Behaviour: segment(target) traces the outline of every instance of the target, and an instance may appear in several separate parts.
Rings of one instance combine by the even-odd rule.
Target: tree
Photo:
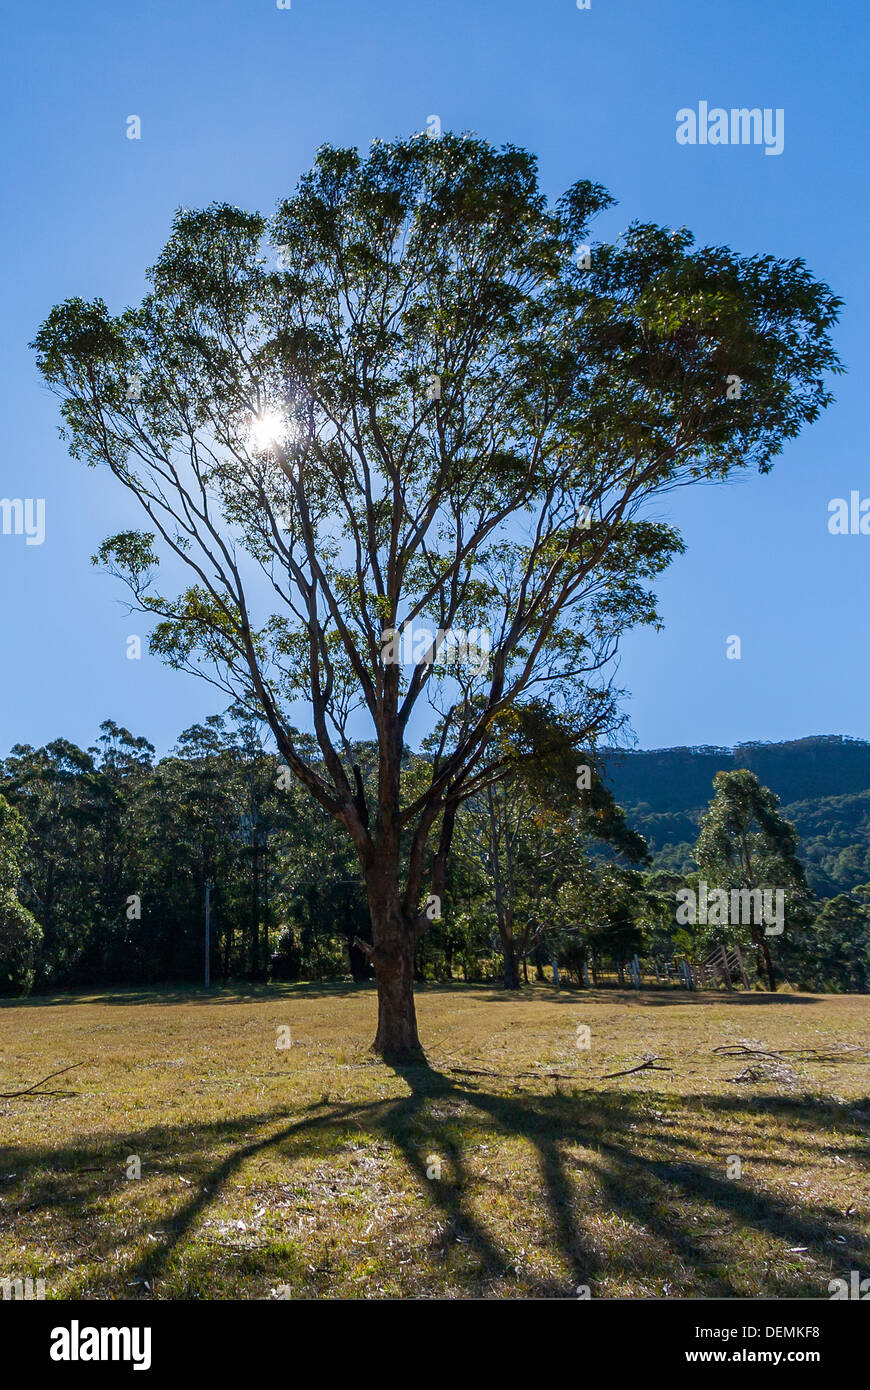
[[[802,865],[797,856],[798,832],[779,812],[779,798],[747,769],[717,773],[713,783],[715,794],[702,820],[695,853],[700,878],[724,893],[752,893],[761,890],[782,891],[786,918],[790,928],[807,920],[810,898]],[[760,919],[761,913],[753,910],[758,900],[740,899],[740,921],[730,909],[734,899],[729,896],[729,912],[725,920],[733,938],[744,926],[755,950],[759,975],[766,974],[770,991],[776,989],[776,977],[766,929]],[[745,901],[753,915],[747,923],[741,902]],[[718,926],[712,935],[722,937]]]
[[[142,305],[113,316],[101,300],[70,299],[54,308],[35,337],[39,368],[59,396],[72,455],[108,467],[144,509],[149,529],[110,537],[96,557],[126,579],[140,608],[159,619],[150,646],[174,667],[195,671],[268,722],[285,765],[352,839],[367,890],[379,1008],[375,1049],[387,1056],[414,1053],[419,1047],[413,997],[414,959],[430,896],[441,897],[459,800],[513,769],[487,753],[490,732],[509,711],[539,697],[555,708],[572,693],[581,745],[604,728],[600,678],[627,626],[657,620],[648,584],[682,545],[672,529],[639,516],[642,505],[684,483],[721,479],[750,464],[765,472],[784,443],[830,401],[823,374],[839,369],[829,336],[840,302],[798,262],[738,256],[726,248],[694,249],[691,234],[635,223],[617,244],[584,249],[592,219],[613,201],[601,186],[580,180],[551,209],[538,188],[535,158],[513,145],[497,150],[474,136],[373,143],[369,155],[327,146],[272,220],[226,205],[179,213]],[[421,700],[428,701],[438,740],[426,788],[403,800],[401,771],[406,735]],[[368,797],[348,752],[353,720],[378,747],[375,792]],[[321,766],[306,758],[293,734],[289,710],[300,697],[309,705]],[[174,597],[156,592],[158,552],[190,567],[192,585]]]
[[[95,775],[87,778],[94,796],[93,835],[89,854],[78,860],[73,872],[92,881],[91,917],[82,951],[74,965],[76,980],[84,983],[94,979],[124,981],[138,972],[139,962],[129,948],[133,923],[128,916],[129,895],[142,892],[143,878],[142,848],[150,827],[143,823],[142,813],[153,765],[154,747],[144,738],[118,726],[112,719],[101,723],[97,745],[87,751],[94,760]]]
[[[486,876],[485,896],[491,897],[502,957],[505,989],[520,989],[520,967],[534,947],[555,942],[560,892],[581,873],[589,841],[608,844],[636,863],[647,858],[647,844],[627,827],[625,818],[589,757],[572,750],[557,724],[535,730],[540,756],[463,804],[460,833],[465,854],[479,857]],[[576,776],[578,766],[589,775]]]
[[[0,986],[4,991],[25,992],[32,986],[35,970],[35,956],[42,937],[41,929],[33,916],[21,903],[18,896],[18,888],[25,845],[25,828],[20,814],[0,795]]]
[[[866,992],[870,989],[870,908],[858,898],[859,888],[855,895],[841,894],[824,902],[812,926],[811,948],[805,952],[800,963],[802,978],[808,987],[825,991]]]
[[[591,859],[581,865],[571,879],[562,886],[558,896],[556,923],[562,927],[562,953],[568,967],[575,970],[591,957],[599,956],[608,957],[616,962],[621,985],[624,983],[624,962],[642,949],[650,896],[647,892],[644,875],[637,870],[612,862],[597,862]]]
[[[37,961],[36,986],[43,986],[54,977],[70,979],[91,937],[102,880],[98,865],[98,828],[104,804],[97,770],[92,755],[64,739],[57,739],[39,750],[26,745],[15,745],[4,765],[4,795],[21,815],[25,828],[25,845],[21,863],[21,898],[39,923],[43,934]]]

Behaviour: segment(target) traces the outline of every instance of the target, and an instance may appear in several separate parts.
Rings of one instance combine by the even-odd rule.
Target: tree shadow
[[[360,992],[374,992],[374,982],[318,981],[276,982],[257,984],[233,983],[217,985],[208,989],[199,985],[180,985],[129,987],[112,987],[110,992],[76,991],[68,994],[30,995],[20,998],[0,997],[0,1008],[21,1008],[34,1009],[79,1005],[130,1007],[134,1006],[246,1004],[289,998],[317,999],[351,995]]]
[[[626,991],[621,1002],[631,1002],[631,995],[634,994],[634,1002],[640,1005],[653,1007],[678,1004],[701,1007],[714,1005],[731,1007],[752,1006],[768,1007],[774,1005],[818,1005],[822,1000],[816,996],[804,994],[772,993],[764,991],[728,991],[724,989],[698,991],[664,987],[659,990],[651,989],[634,992]]]
[[[387,1141],[443,1218],[448,1254],[461,1245],[464,1264],[457,1276],[465,1292],[478,1298],[496,1290],[500,1296],[565,1297],[586,1285],[593,1296],[604,1294],[619,1272],[617,1257],[607,1251],[577,1185],[593,1184],[596,1211],[621,1224],[636,1246],[631,1269],[641,1278],[659,1279],[671,1266],[683,1270],[690,1296],[743,1297],[732,1245],[745,1236],[803,1251],[833,1274],[868,1265],[870,1244],[851,1218],[832,1208],[818,1209],[764,1190],[750,1181],[734,1182],[713,1166],[732,1125],[747,1163],[759,1156],[745,1119],[752,1110],[767,1110],[783,1126],[810,1130],[809,1142],[792,1134],[788,1152],[796,1171],[831,1149],[867,1165],[867,1116],[854,1116],[865,1101],[846,1108],[814,1098],[754,1095],[680,1097],[680,1105],[713,1112],[696,1139],[670,1131],[647,1109],[656,1092],[509,1093],[452,1077],[423,1062],[387,1068],[408,1087],[405,1096],[275,1109],[196,1126],[154,1126],[122,1139],[96,1139],[56,1148],[0,1149],[0,1223],[15,1208],[20,1242],[25,1218],[55,1207],[76,1230],[82,1221],[80,1265],[111,1261],[118,1248],[104,1210],[123,1188],[122,1167],[129,1153],[148,1154],[149,1171],[172,1176],[193,1189],[174,1204],[165,1201],[158,1220],[142,1219],[133,1234],[149,1239],[151,1248],[123,1270],[124,1287],[154,1288],[195,1236],[198,1225],[253,1159],[270,1156],[286,1163],[333,1154],[352,1126],[369,1138]],[[539,1191],[510,1193],[511,1199],[543,1208],[548,1248],[565,1274],[518,1272],[503,1232],[474,1209],[473,1191],[480,1182],[469,1165],[470,1140],[482,1122],[497,1139],[531,1145],[540,1177]],[[826,1297],[817,1269],[785,1275],[773,1268],[757,1275],[765,1296]],[[88,1296],[117,1296],[118,1274],[90,1277]],[[724,1223],[732,1243],[726,1252],[708,1232],[709,1223]],[[443,1158],[449,1174],[439,1179],[427,1171],[432,1148]],[[263,1266],[263,1277],[281,1279],[281,1269]],[[653,1144],[659,1156],[652,1158],[640,1151]],[[225,1146],[228,1152],[216,1161],[213,1151]],[[449,1106],[450,1124],[438,1113]]]
[[[202,985],[178,983],[82,989],[44,995],[0,996],[0,1009],[40,1009],[76,1005],[131,1007],[135,1006],[245,1004],[288,998],[330,998],[375,992],[375,982],[347,980],[315,981],[273,981],[265,983],[228,982],[206,989]],[[689,991],[678,985],[650,985],[638,990],[616,986],[585,987],[564,982],[558,990],[550,984],[531,983],[517,991],[506,989],[496,983],[456,981],[429,981],[415,984],[416,994],[447,992],[481,998],[490,1003],[541,1003],[542,997],[555,1006],[575,1007],[579,1001],[616,1005],[632,1004],[643,1007],[691,1006],[700,1007],[720,1006],[817,1005],[824,997],[802,994],[715,990]]]

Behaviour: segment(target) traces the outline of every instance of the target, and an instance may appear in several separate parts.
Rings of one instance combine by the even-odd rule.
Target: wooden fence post
[[[731,969],[726,948],[723,944],[720,948],[721,952],[724,972],[724,980],[728,991],[733,993],[733,987],[731,977]]]
[[[749,984],[745,969],[741,951],[738,943],[735,942],[735,952],[743,985],[746,990],[749,990]]]

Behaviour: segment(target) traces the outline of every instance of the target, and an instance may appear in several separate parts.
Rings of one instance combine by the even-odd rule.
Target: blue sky
[[[702,243],[727,243],[742,252],[801,257],[847,301],[836,341],[850,372],[835,383],[836,404],[783,453],[771,476],[685,492],[657,510],[682,530],[688,548],[659,585],[664,632],[633,634],[624,643],[619,679],[641,747],[790,738],[818,732],[870,737],[870,633],[865,596],[870,537],[829,535],[828,500],[870,490],[866,439],[868,279],[865,58],[870,27],[865,8],[783,0],[733,0],[728,6],[689,0],[594,0],[585,12],[572,0],[293,0],[289,11],[268,0],[42,1],[6,9],[1,97],[3,199],[0,238],[4,275],[0,340],[5,431],[0,496],[46,499],[46,539],[30,547],[20,535],[0,535],[4,672],[0,702],[0,757],[15,742],[41,743],[61,735],[87,745],[108,716],[167,749],[184,726],[216,710],[216,691],[151,659],[127,660],[126,636],[145,629],[126,612],[123,589],[88,563],[102,537],[140,523],[134,504],[108,475],[69,460],[57,435],[57,404],[39,379],[27,344],[52,304],[71,295],[102,296],[115,311],[140,298],[176,207],[228,201],[269,212],[292,188],[322,142],[359,145],[420,130],[437,113],[445,129],[473,129],[494,143],[515,142],[538,154],[543,187],[552,197],[580,176],[605,183],[620,203],[595,230],[616,235],[634,218],[691,228]],[[768,157],[760,146],[678,146],[675,137],[677,109],[713,105],[783,108],[785,151]],[[741,637],[742,659],[726,660],[726,638]],[[127,116],[141,117],[142,139],[126,139]]]

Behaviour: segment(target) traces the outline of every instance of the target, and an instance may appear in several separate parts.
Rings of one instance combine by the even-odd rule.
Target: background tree
[[[802,941],[797,967],[802,987],[825,992],[868,992],[870,988],[870,908],[858,893],[838,895],[824,902],[812,925],[808,940]]]
[[[25,826],[18,812],[0,795],[0,979],[3,989],[15,993],[28,991],[33,983],[37,950],[42,934],[39,926],[32,914],[23,906],[18,895],[25,841]]]
[[[574,879],[584,864],[590,839],[607,844],[636,863],[646,858],[646,842],[630,830],[590,755],[573,749],[566,728],[539,709],[534,734],[540,755],[530,762],[517,759],[518,769],[462,804],[459,835],[463,853],[480,859],[486,894],[490,899],[504,967],[504,986],[511,990],[520,988],[520,969],[534,948],[557,950],[557,906],[562,888]],[[491,738],[516,738],[518,718],[509,733],[500,727]],[[532,711],[523,710],[527,726]]]
[[[93,835],[72,875],[90,882],[91,917],[84,927],[70,972],[70,982],[86,983],[95,978],[110,981],[141,977],[145,944],[135,918],[127,913],[131,894],[142,894],[144,879],[143,838],[147,833],[147,820],[142,814],[152,772],[155,749],[144,737],[136,736],[110,719],[102,723],[96,745],[87,751],[93,760],[94,774],[86,779],[94,794],[91,820]]]
[[[718,773],[713,782],[715,793],[702,823],[695,851],[700,876],[710,888],[731,890],[784,890],[786,932],[808,921],[811,897],[797,852],[797,835],[793,826],[779,813],[779,798],[747,769]],[[776,978],[769,943],[771,939],[755,913],[752,922],[735,923],[733,911],[727,926],[710,928],[711,939],[752,941],[760,977],[766,974],[769,990],[776,990]]]
[[[560,944],[562,960],[581,978],[582,965],[600,958],[615,962],[621,986],[625,984],[624,963],[644,948],[646,895],[644,874],[613,862],[597,862],[589,858],[559,891],[556,920],[562,927]]]
[[[76,965],[90,937],[98,907],[101,877],[97,864],[98,824],[105,802],[93,756],[64,739],[57,739],[41,749],[15,744],[5,764],[4,795],[21,815],[25,826],[25,843],[21,866],[21,898],[41,926],[42,938],[36,964],[36,985],[43,985],[59,975],[71,984]]]
[[[387,1055],[417,1051],[412,978],[428,893],[442,896],[456,806],[512,768],[487,755],[490,730],[502,713],[542,694],[556,709],[567,691],[590,690],[578,742],[601,730],[596,684],[626,627],[656,619],[646,587],[680,546],[672,530],[637,516],[643,505],[679,485],[756,464],[764,472],[782,446],[831,399],[822,376],[838,364],[828,336],[839,303],[799,262],[737,256],[725,248],[693,249],[690,233],[634,224],[618,243],[577,255],[593,217],[613,201],[601,186],[580,180],[550,209],[538,187],[535,159],[512,145],[498,151],[474,136],[420,136],[358,151],[326,147],[272,220],[225,205],[179,214],[142,306],[113,317],[101,301],[68,300],[53,310],[35,338],[39,367],[60,396],[72,454],[109,467],[143,507],[149,529],[108,539],[99,558],[125,576],[140,605],[159,620],[151,647],[179,669],[195,670],[270,724],[281,758],[354,844],[366,886],[380,1006],[375,1048]],[[491,633],[491,659],[437,662],[435,644],[415,650],[405,669],[392,658],[389,634],[427,621],[436,630]],[[440,738],[427,789],[403,803],[401,771],[406,732],[421,697],[431,705]],[[376,788],[370,803],[348,756],[353,716],[378,749]],[[190,567],[192,586],[173,598],[153,586],[159,550]],[[301,697],[309,705],[321,766],[303,756],[289,721],[290,705]],[[264,253],[267,242],[280,249],[277,269]]]
[[[13,972],[0,973],[0,992],[18,992],[32,983],[42,990],[202,979],[203,885],[206,862],[216,874],[213,971],[227,980],[261,978],[268,954],[275,979],[368,979],[370,960],[357,941],[371,944],[371,929],[359,863],[348,840],[334,835],[334,821],[232,712],[183,732],[173,752],[156,762],[148,742],[107,719],[93,748],[84,751],[60,739],[36,751],[19,746],[0,771],[0,792],[20,817],[16,892],[40,928]],[[525,951],[538,967],[553,959],[584,982],[584,964],[623,962],[636,951],[668,960],[675,952],[696,956],[711,941],[735,935],[709,925],[679,926],[676,891],[699,877],[625,867],[643,860],[644,840],[630,830],[589,753],[569,752],[564,729],[525,707],[501,737],[520,741],[534,734],[542,760],[490,789],[512,841],[511,948],[525,976]],[[415,970],[417,979],[483,981],[504,977],[504,954],[496,923],[494,866],[489,847],[488,795],[480,793],[464,802],[458,813],[441,912],[418,943]],[[803,989],[866,992],[869,987],[867,925],[868,884],[857,884],[852,891],[820,905],[787,893],[787,932],[773,941],[778,966]],[[429,784],[431,753],[405,756],[402,796]],[[351,750],[368,795],[377,773],[376,748],[358,743]],[[255,883],[250,827],[252,806],[261,832]],[[597,774],[582,792],[571,780],[579,761]],[[140,898],[141,916],[125,911],[130,892]],[[308,739],[308,754],[317,765],[315,741]],[[553,767],[558,751],[568,766]]]
[[[349,968],[353,980],[364,981],[372,977],[371,963],[363,945],[371,946],[371,931],[364,885],[357,857],[348,838],[336,835],[334,819],[314,801],[296,780],[289,776],[279,795],[293,816],[294,832],[279,838],[277,848],[280,883],[278,899],[289,928],[280,948],[280,956],[295,955],[297,971],[319,979],[344,973]],[[354,766],[368,769],[373,751],[362,746],[353,748]],[[282,959],[278,970],[288,971]]]
[[[605,770],[617,800],[639,832],[646,838],[658,868],[682,875],[694,869],[693,851],[700,820],[710,799],[710,784],[716,771],[746,767],[780,796],[785,814],[798,830],[801,856],[811,890],[821,898],[851,891],[870,876],[870,746],[869,741],[842,736],[814,736],[777,743],[745,742],[732,749],[706,746],[624,752],[608,751]]]

